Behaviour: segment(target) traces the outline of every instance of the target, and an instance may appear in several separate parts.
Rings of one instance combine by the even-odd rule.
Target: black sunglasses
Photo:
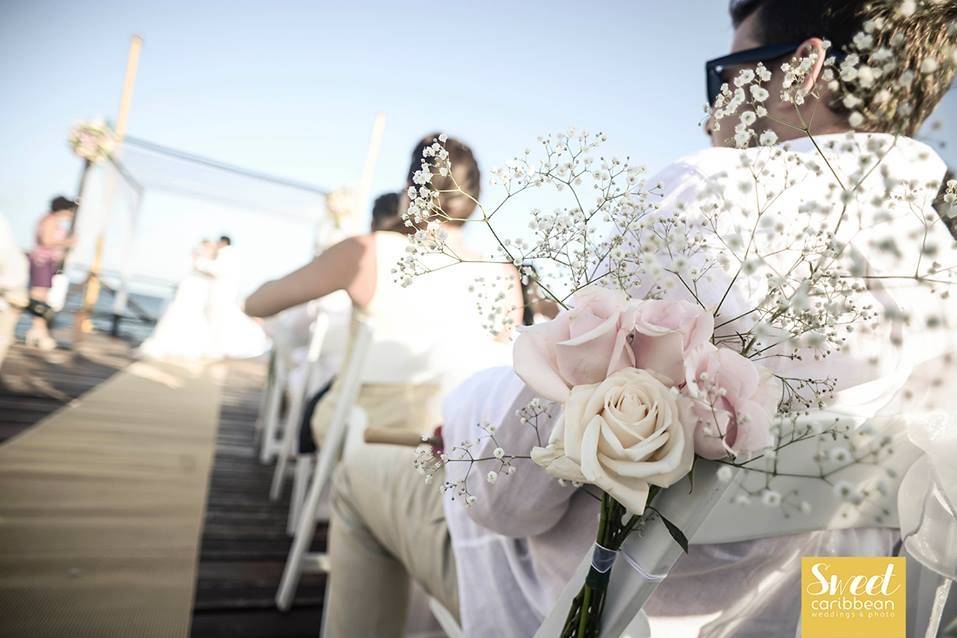
[[[708,61],[705,63],[708,105],[714,105],[716,99],[726,81],[723,75],[725,70],[730,67],[769,61],[794,53],[802,43],[763,46],[738,52]]]

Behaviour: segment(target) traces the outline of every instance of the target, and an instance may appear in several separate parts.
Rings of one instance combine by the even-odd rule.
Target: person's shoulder
[[[345,238],[332,245],[328,250],[339,251],[351,251],[364,249],[375,245],[376,241],[375,233],[353,235]]]
[[[377,233],[368,233],[348,237],[329,247],[322,254],[338,262],[342,262],[357,263],[376,254],[377,241],[376,237]]]
[[[724,172],[740,163],[742,151],[733,148],[721,147],[709,147],[680,157],[661,169],[654,180],[663,183],[674,183],[690,178],[706,178],[715,174]]]

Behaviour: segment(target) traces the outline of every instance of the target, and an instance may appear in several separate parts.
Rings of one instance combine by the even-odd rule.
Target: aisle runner
[[[133,365],[0,447],[0,636],[138,636],[188,636],[198,550],[219,411],[221,367],[188,367],[140,362]]]

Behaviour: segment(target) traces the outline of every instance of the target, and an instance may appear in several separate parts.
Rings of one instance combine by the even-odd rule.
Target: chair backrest
[[[620,637],[639,613],[660,582],[681,556],[683,551],[671,536],[659,517],[653,517],[640,534],[632,534],[624,541],[611,576],[602,621],[601,637]],[[683,532],[687,538],[691,538],[736,479],[724,483],[717,478],[718,463],[697,459],[694,468],[693,491],[689,492],[690,483],[687,478],[660,493],[654,500],[654,506]],[[575,575],[566,586],[559,599],[535,634],[536,638],[550,638],[561,634],[569,608],[582,585],[591,563],[591,550],[584,558]]]
[[[314,482],[325,486],[341,456],[349,428],[349,417],[357,400],[361,384],[361,376],[372,339],[372,330],[369,324],[360,320],[353,323],[352,347],[349,358],[336,382],[340,386],[329,428],[321,444]]]
[[[322,347],[328,330],[330,321],[328,315],[320,311],[317,314],[311,328],[311,334],[308,349],[307,362],[314,363],[318,361],[320,356]]]

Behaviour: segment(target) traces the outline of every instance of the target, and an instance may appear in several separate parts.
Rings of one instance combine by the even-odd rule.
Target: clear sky
[[[485,168],[502,163],[542,134],[571,126],[608,132],[611,149],[655,168],[706,143],[698,125],[704,100],[703,61],[727,52],[731,31],[723,0],[549,2],[291,1],[101,1],[3,0],[0,4],[0,168],[0,211],[10,220],[23,247],[30,245],[33,224],[53,193],[73,193],[80,165],[65,144],[71,123],[84,118],[115,115],[130,34],[139,33],[145,39],[129,126],[130,135],[232,163],[332,188],[357,182],[375,112],[384,111],[388,120],[372,193],[401,188],[411,146],[421,135],[440,128],[471,143]],[[156,276],[177,277],[189,245],[201,236],[228,230],[256,271],[245,275],[247,284],[307,258],[306,244],[263,232],[280,227],[261,216],[203,215],[182,202],[177,214],[146,206],[149,235],[137,244],[136,253],[164,253],[164,262],[140,262]]]

